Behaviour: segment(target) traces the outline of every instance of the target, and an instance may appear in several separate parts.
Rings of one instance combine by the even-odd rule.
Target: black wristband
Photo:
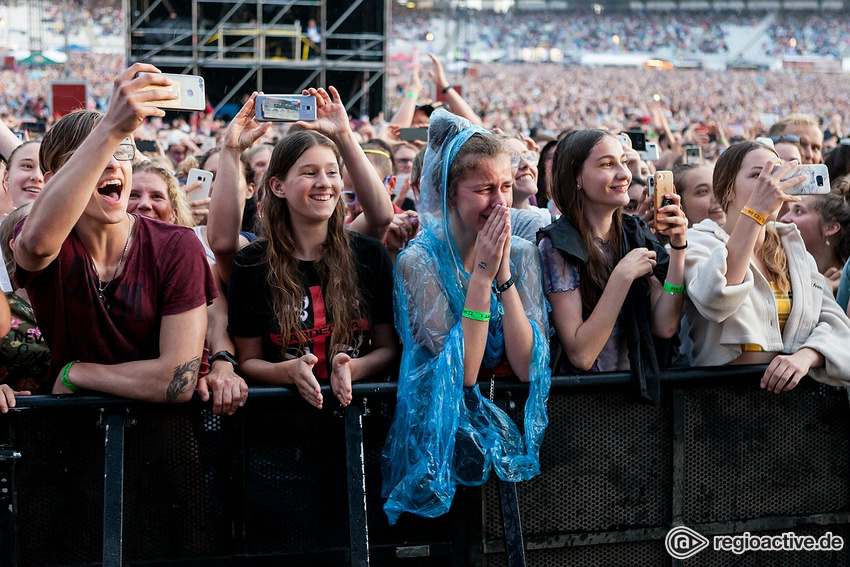
[[[453,85],[450,84],[441,90],[442,94],[446,94],[448,90],[453,88]]]
[[[235,372],[238,368],[238,362],[233,354],[226,350],[222,350],[217,352],[209,357],[209,361],[210,367],[216,360],[225,360],[231,363]]]
[[[687,240],[683,245],[680,246],[674,245],[671,240],[670,245],[671,249],[678,250],[682,250],[686,249],[688,246]]]
[[[504,283],[502,285],[497,287],[497,291],[498,293],[502,293],[506,291],[512,286],[515,284],[514,279],[511,277]]]

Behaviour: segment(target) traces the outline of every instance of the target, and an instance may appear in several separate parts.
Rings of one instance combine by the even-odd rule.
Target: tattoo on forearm
[[[487,263],[482,261],[483,262],[479,262],[478,267],[483,270],[484,269],[486,269],[487,265]]]
[[[166,402],[171,403],[175,402],[188,388],[194,388],[194,386],[200,364],[200,357],[197,357],[179,366],[174,368],[173,378],[166,391]]]

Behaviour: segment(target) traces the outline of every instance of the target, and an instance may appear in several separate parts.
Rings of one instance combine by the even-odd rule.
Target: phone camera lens
[[[823,176],[818,175],[817,177],[816,175],[816,181],[818,186],[823,186],[824,184]]]

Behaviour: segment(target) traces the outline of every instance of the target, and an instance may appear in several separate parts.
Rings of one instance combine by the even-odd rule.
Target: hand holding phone
[[[213,178],[212,172],[195,168],[191,168],[188,173],[186,186],[187,190],[186,195],[188,201],[199,201],[208,198],[210,195]],[[189,189],[194,186],[196,188]]]
[[[828,194],[831,188],[828,170],[827,166],[823,164],[801,164],[781,177],[781,182],[796,177],[805,177],[805,180],[786,189],[785,192],[790,195],[819,195]],[[776,166],[772,173],[775,173],[782,166]]]
[[[294,94],[276,95],[263,95],[256,96],[256,118],[258,122],[284,122],[313,121],[317,120],[316,109],[316,97],[311,95],[298,95]]]
[[[171,86],[165,89],[171,91],[177,95],[175,99],[151,101],[147,104],[163,109],[199,111],[204,110],[206,106],[206,102],[204,81],[202,77],[193,75],[166,74],[161,74],[171,82]],[[164,89],[161,87],[150,86],[152,87],[145,87],[141,90],[160,89]]]
[[[420,141],[427,142],[428,136],[428,127],[419,127],[417,128],[399,128],[399,134],[401,141]]]
[[[669,194],[675,194],[675,188],[673,184],[673,175],[671,171],[666,170],[662,170],[657,172],[649,178],[648,186],[650,195],[653,199],[656,231],[661,231],[672,227],[672,225],[664,222],[665,217],[674,216],[668,212],[659,212],[661,208],[675,203],[669,198],[665,196]]]

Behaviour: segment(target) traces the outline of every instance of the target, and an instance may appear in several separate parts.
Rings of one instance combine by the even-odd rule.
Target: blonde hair
[[[160,177],[166,185],[168,198],[170,203],[174,220],[173,224],[192,228],[195,224],[193,217],[184,192],[180,189],[176,177],[164,168],[151,161],[146,161],[135,165],[133,169],[133,173],[151,173]]]
[[[774,149],[762,143],[753,141],[746,141],[730,146],[720,157],[716,163],[713,176],[714,193],[720,205],[727,214],[730,204],[730,197],[733,191],[736,178],[748,153],[760,149],[766,149],[776,154]],[[764,265],[780,290],[786,294],[791,287],[787,256],[782,246],[780,237],[772,225],[765,225],[765,240],[758,254]]]

